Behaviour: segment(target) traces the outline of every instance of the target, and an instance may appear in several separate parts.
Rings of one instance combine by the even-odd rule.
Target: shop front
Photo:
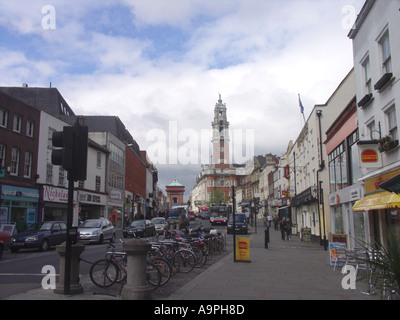
[[[43,188],[43,200],[44,204],[43,221],[56,221],[54,220],[66,221],[67,219],[68,190],[64,188],[60,188],[52,186],[45,185]],[[73,225],[77,225],[78,220],[77,199],[77,194],[74,190],[73,203]]]
[[[369,231],[367,235],[367,241],[370,243],[375,243],[375,241],[384,244],[389,229],[394,229],[397,235],[400,236],[400,196],[393,192],[382,189],[381,184],[383,184],[390,179],[400,174],[400,170],[396,171],[380,175],[370,179],[365,182],[365,196],[356,202],[352,208],[354,212],[366,212],[368,217],[369,225]]]
[[[39,214],[38,207],[39,203],[40,195],[39,189],[28,188],[8,185],[0,185],[1,190],[0,205],[0,224],[10,224],[15,223],[22,217],[24,218],[28,225],[38,222],[39,218]]]
[[[111,221],[114,226],[115,227],[122,228],[123,224],[124,197],[123,193],[119,190],[115,189],[111,189],[110,192],[107,205],[107,218]]]
[[[88,219],[97,219],[101,217],[105,217],[106,206],[107,198],[105,195],[87,192],[79,191],[79,197],[78,195],[79,203],[79,218],[82,222]]]
[[[331,224],[331,228],[330,232],[333,234],[343,234],[348,235],[348,246],[352,249],[360,247],[365,241],[366,229],[366,221],[364,212],[356,211],[352,211],[353,204],[361,198],[362,192],[362,184],[356,184],[329,194],[329,200]]]

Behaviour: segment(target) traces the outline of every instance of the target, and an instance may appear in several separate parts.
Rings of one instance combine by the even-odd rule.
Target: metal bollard
[[[265,234],[265,249],[268,249],[269,237],[269,228],[267,227],[264,232]]]
[[[146,256],[152,245],[140,239],[133,239],[123,245],[123,249],[127,255],[127,282],[122,291],[121,296],[122,300],[149,300],[151,297],[151,293],[153,289],[147,281],[147,267]]]

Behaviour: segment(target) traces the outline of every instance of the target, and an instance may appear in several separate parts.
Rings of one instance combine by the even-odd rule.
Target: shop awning
[[[381,192],[369,195],[357,201],[353,207],[353,211],[361,212],[362,211],[376,210],[383,209],[400,208],[400,196],[390,192]]]
[[[380,186],[381,188],[391,192],[393,192],[397,194],[400,194],[400,174],[399,174],[380,184]]]

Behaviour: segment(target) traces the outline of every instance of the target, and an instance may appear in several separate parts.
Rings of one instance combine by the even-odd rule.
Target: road
[[[47,265],[54,266],[57,273],[59,269],[59,256],[55,249],[51,248],[48,252],[39,252],[36,250],[22,250],[18,253],[13,253],[6,251],[0,261],[0,300],[16,294],[32,289],[41,287],[42,278],[47,274],[42,273],[42,268]],[[93,262],[103,258],[108,244],[106,241],[103,245],[86,245],[84,251],[81,256],[80,273],[82,275],[88,274],[91,266],[89,262]],[[197,228],[201,223],[205,228],[210,227],[210,223],[205,220],[200,220],[190,221],[190,228]],[[228,251],[232,251],[232,236],[226,238]],[[217,226],[212,227],[226,234],[226,226]],[[122,232],[118,231],[117,236],[122,238]],[[118,240],[115,245],[119,245]]]

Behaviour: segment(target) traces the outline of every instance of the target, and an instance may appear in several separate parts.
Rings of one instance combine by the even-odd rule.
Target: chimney
[[[28,86],[28,84],[26,83],[22,83],[22,87],[25,88],[29,87]]]

